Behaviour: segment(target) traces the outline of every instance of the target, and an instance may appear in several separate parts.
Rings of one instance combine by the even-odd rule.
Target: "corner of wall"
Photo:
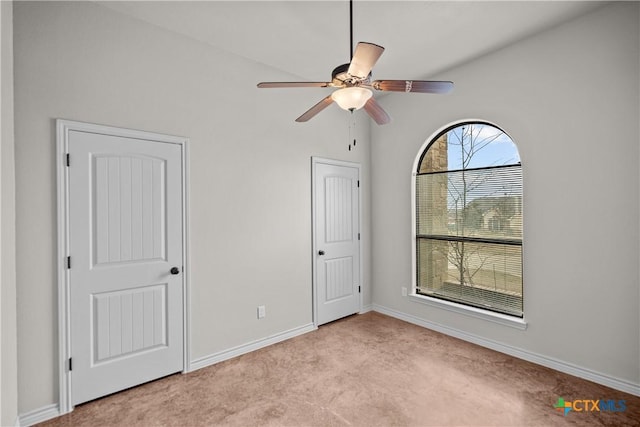
[[[0,254],[0,377],[0,425],[16,425],[18,421],[17,378],[17,350],[16,299],[15,242],[15,169],[14,161],[13,48],[13,1],[1,1],[0,6],[0,44],[1,48],[0,89],[1,96],[0,115],[0,133],[1,137],[0,154],[0,233],[1,237]]]

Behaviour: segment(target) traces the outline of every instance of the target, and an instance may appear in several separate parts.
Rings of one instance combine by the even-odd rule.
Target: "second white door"
[[[327,160],[313,159],[314,193],[314,225],[315,295],[316,321],[317,325],[327,323],[360,311],[360,294],[361,290],[360,275],[359,182],[359,165]]]

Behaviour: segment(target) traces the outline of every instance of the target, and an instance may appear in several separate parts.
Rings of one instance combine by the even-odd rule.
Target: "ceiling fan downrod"
[[[353,58],[353,8],[353,0],[349,0],[350,21],[350,62]]]

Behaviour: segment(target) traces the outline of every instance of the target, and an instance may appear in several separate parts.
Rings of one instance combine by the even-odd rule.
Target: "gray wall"
[[[381,102],[390,111],[404,111],[394,115],[394,123],[378,129],[372,134],[373,220],[373,284],[374,306],[380,307],[564,363],[640,387],[639,234],[639,51],[639,6],[637,2],[612,5],[437,76],[457,82],[454,93],[446,97],[389,96]],[[508,132],[520,149],[524,174],[524,304],[528,330],[522,331],[403,299],[400,288],[412,284],[411,247],[411,168],[421,146],[437,129],[454,121],[473,118],[490,120]]]
[[[190,137],[191,315],[191,360],[200,358],[311,323],[311,155],[360,162],[363,168],[363,247],[369,248],[369,126],[358,125],[361,133],[357,150],[348,152],[348,115],[333,106],[305,125],[292,121],[324,95],[319,91],[260,91],[254,86],[261,80],[289,80],[293,77],[195,41],[124,16],[96,4],[85,2],[49,3],[15,2],[15,106],[17,210],[19,405],[21,414],[57,402],[57,346],[55,170],[54,118],[63,118]],[[364,255],[365,304],[370,304],[369,250]],[[256,320],[256,306],[266,304],[267,318]]]
[[[0,425],[14,425],[18,414],[17,397],[16,304],[15,235],[15,193],[13,103],[13,34],[12,3],[3,1],[0,5],[0,46],[1,60],[0,79],[1,109],[0,120],[1,138],[0,153],[0,270]]]
[[[191,139],[191,258],[192,320],[191,359],[200,358],[311,323],[311,287],[310,156],[315,155],[359,162],[363,164],[363,230],[365,303],[387,308],[629,382],[639,384],[639,195],[638,3],[616,4],[440,75],[456,82],[456,92],[446,97],[391,94],[380,101],[395,117],[390,125],[369,129],[368,120],[359,120],[360,142],[356,151],[347,152],[347,117],[334,107],[302,126],[292,120],[321,97],[316,93],[256,91],[256,81],[291,79],[289,75],[85,2],[53,3],[14,3],[16,181],[18,324],[18,382],[20,414],[57,403],[57,347],[55,169],[54,119],[63,118],[186,136]],[[466,117],[491,120],[506,130],[518,144],[523,162],[525,186],[525,308],[529,329],[522,331],[415,304],[400,295],[400,287],[411,284],[410,168],[422,143],[441,126]],[[254,311],[261,303],[267,305],[267,317],[259,322]],[[4,210],[5,168],[2,173]],[[2,351],[7,347],[3,330]]]

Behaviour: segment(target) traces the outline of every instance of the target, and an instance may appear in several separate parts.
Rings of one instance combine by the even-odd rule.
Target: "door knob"
[[[321,256],[325,255],[325,251],[321,250],[319,250],[318,255]]]
[[[175,275],[179,274],[180,271],[178,267],[173,267],[170,269],[170,273],[173,275]]]

